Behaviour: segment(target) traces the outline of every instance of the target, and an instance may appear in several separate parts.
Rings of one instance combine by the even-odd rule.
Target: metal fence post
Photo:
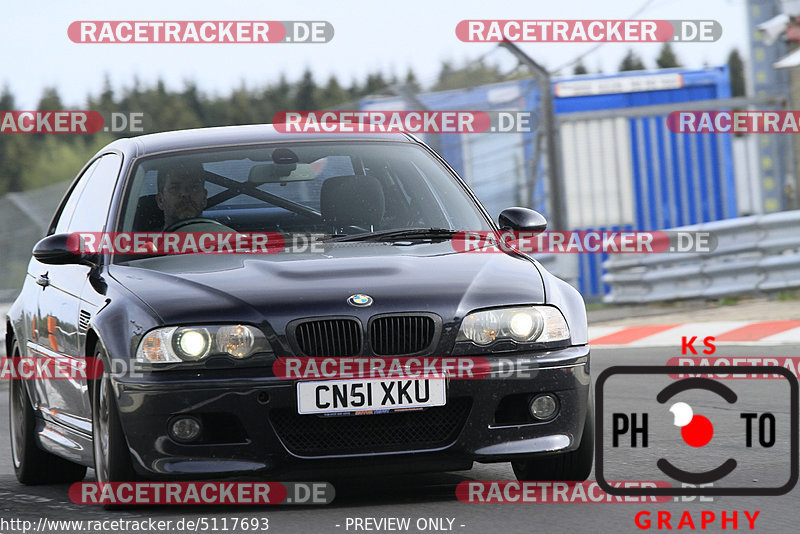
[[[542,118],[546,126],[544,130],[547,142],[548,180],[551,213],[547,214],[549,222],[548,226],[552,230],[569,230],[568,224],[565,198],[563,188],[562,156],[558,122],[556,121],[550,73],[542,66],[527,55],[513,43],[506,41],[499,44],[511,52],[522,63],[528,66],[534,72],[540,87],[542,103]]]

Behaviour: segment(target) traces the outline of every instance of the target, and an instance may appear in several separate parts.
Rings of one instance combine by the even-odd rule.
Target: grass
[[[778,301],[784,302],[785,301],[792,301],[800,299],[800,290],[789,290],[785,291],[782,291],[777,294],[776,299]]]

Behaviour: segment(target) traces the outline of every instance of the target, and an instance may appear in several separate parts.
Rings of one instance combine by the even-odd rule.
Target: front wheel
[[[539,458],[511,462],[516,478],[520,481],[584,481],[589,477],[593,465],[594,439],[594,410],[592,397],[590,392],[582,436],[579,446],[576,450],[558,455],[550,455]]]
[[[135,473],[132,467],[128,446],[123,432],[111,379],[108,353],[100,345],[95,352],[96,361],[101,362],[103,366],[103,372],[93,385],[92,392],[92,420],[94,463],[96,480],[100,483],[130,481],[135,480]]]
[[[15,474],[20,483],[28,485],[67,483],[77,482],[84,478],[87,468],[52,454],[40,448],[36,438],[36,419],[34,410],[30,402],[26,386],[23,380],[12,380],[9,389],[9,418],[12,462]],[[20,356],[20,349],[16,339],[13,343],[11,355],[17,360]]]

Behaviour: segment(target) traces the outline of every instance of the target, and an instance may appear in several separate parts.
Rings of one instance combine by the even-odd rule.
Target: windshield
[[[491,230],[489,223],[475,203],[448,170],[421,147],[406,143],[360,142],[304,143],[241,148],[211,149],[152,157],[139,161],[134,168],[118,230],[124,232],[189,232],[209,229],[245,232],[313,233],[340,236],[408,229],[467,230]]]

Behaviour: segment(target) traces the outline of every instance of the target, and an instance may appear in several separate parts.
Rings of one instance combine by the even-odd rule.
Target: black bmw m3
[[[21,293],[6,316],[6,352],[11,358],[41,358],[99,370],[74,379],[33,378],[12,381],[10,389],[10,435],[15,475],[25,484],[78,481],[93,467],[98,481],[254,476],[268,478],[309,474],[469,470],[474,462],[512,462],[517,477],[526,480],[585,480],[592,468],[593,434],[586,313],[581,295],[523,252],[465,253],[452,245],[459,232],[543,231],[547,225],[541,214],[522,208],[507,208],[495,223],[455,171],[423,142],[404,134],[281,134],[269,124],[179,131],[118,140],[103,148],[80,172],[57,210],[46,236],[35,246]],[[294,359],[343,359],[440,358],[480,358],[491,365],[486,377],[470,380],[448,375],[402,378],[366,377],[300,380],[279,373],[276,363]],[[238,249],[173,253],[159,246],[158,237],[232,234],[281,236],[286,245],[262,254]],[[113,235],[114,250],[75,249],[75,234]],[[136,235],[149,236],[147,243],[129,246]]]

